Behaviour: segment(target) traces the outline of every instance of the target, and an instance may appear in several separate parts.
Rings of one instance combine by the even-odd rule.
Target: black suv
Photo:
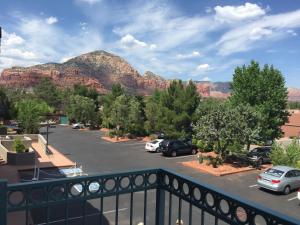
[[[270,163],[271,161],[269,155],[271,151],[271,146],[265,146],[261,147],[258,147],[251,150],[247,155],[248,160],[251,162],[260,164],[260,165],[264,163]]]
[[[170,156],[174,157],[178,155],[188,154],[192,154],[195,155],[198,151],[197,152],[197,147],[193,145],[188,141],[182,140],[165,140],[160,143],[160,147],[159,148],[163,155],[166,156]]]

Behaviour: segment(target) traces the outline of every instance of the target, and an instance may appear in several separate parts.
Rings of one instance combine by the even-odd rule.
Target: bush
[[[108,135],[110,138],[114,138],[116,134],[116,133],[114,130],[110,130],[108,133]]]
[[[201,152],[211,152],[213,149],[213,144],[211,143],[205,143],[204,141],[200,140],[195,140],[194,138],[193,143],[194,144],[195,144],[198,149],[200,149]]]
[[[243,152],[243,150],[244,146],[240,143],[238,142],[234,142],[234,143],[228,146],[227,150],[231,153],[239,153]]]
[[[158,135],[156,134],[152,134],[149,136],[150,140],[154,140],[158,138]]]
[[[22,139],[16,138],[13,143],[13,150],[18,153],[22,153],[25,152],[26,149],[24,145],[21,140]]]
[[[217,168],[218,166],[223,164],[222,158],[218,156],[216,157],[208,156],[207,159],[207,165],[211,165],[214,167],[212,168]]]
[[[204,156],[203,158],[202,154],[198,155],[197,157],[199,164],[202,164],[204,160]]]
[[[271,161],[273,165],[282,165],[294,167],[299,167],[298,161],[299,163],[300,159],[300,147],[297,141],[296,140],[292,140],[294,141],[286,147],[285,147],[281,145],[274,145],[272,150],[270,154]]]

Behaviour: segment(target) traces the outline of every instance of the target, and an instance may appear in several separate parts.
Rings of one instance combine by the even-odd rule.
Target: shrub
[[[22,153],[25,152],[26,149],[24,145],[21,140],[22,139],[16,138],[13,143],[13,150],[18,153]]]
[[[298,167],[299,166],[298,162],[300,161],[300,147],[297,141],[295,140],[293,140],[293,142],[287,146],[285,147],[281,145],[274,145],[272,150],[270,154],[271,161],[273,165],[282,165],[294,167]]]
[[[202,164],[204,160],[204,156],[203,158],[202,154],[198,155],[197,157],[199,164]]]
[[[111,138],[113,138],[116,134],[117,133],[113,130],[111,130],[108,132],[108,136]]]
[[[149,136],[150,140],[154,140],[158,138],[158,135],[156,134],[152,134]]]
[[[193,140],[194,143],[198,149],[200,149],[201,152],[209,152],[213,150],[213,143],[207,143],[201,140]]]
[[[234,143],[228,146],[227,150],[231,153],[240,153],[242,152],[244,147],[241,143],[237,142],[234,142]]]
[[[223,164],[222,158],[218,156],[216,157],[208,156],[207,159],[207,165],[211,165],[214,167],[212,168],[217,168],[218,166]]]

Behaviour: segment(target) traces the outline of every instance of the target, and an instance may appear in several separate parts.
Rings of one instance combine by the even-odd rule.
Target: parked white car
[[[298,189],[297,196],[297,197],[300,202],[300,189]],[[300,204],[299,203],[299,205],[300,205]]]
[[[162,139],[157,139],[146,143],[145,148],[147,151],[152,152],[158,152],[159,144],[164,140]]]
[[[72,128],[75,129],[82,129],[86,127],[81,123],[76,123],[72,125]]]

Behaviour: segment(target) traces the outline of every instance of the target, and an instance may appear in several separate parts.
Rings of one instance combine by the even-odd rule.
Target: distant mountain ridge
[[[157,75],[150,71],[145,72],[143,76],[139,72],[125,60],[119,56],[101,50],[80,55],[69,60],[63,63],[49,63],[26,67],[13,67],[8,69],[4,69],[0,77],[0,85],[8,87],[15,87],[30,88],[36,85],[42,78],[46,77],[51,79],[56,86],[61,87],[70,87],[78,83],[95,88],[102,93],[107,93],[111,88],[114,83],[120,83],[128,92],[145,95],[149,95],[156,89],[166,89],[172,80],[167,80],[162,77]],[[194,81],[200,94],[205,97],[210,97],[227,98],[230,94],[230,82],[220,82]],[[290,100],[300,100],[300,90],[296,89],[290,89]]]

